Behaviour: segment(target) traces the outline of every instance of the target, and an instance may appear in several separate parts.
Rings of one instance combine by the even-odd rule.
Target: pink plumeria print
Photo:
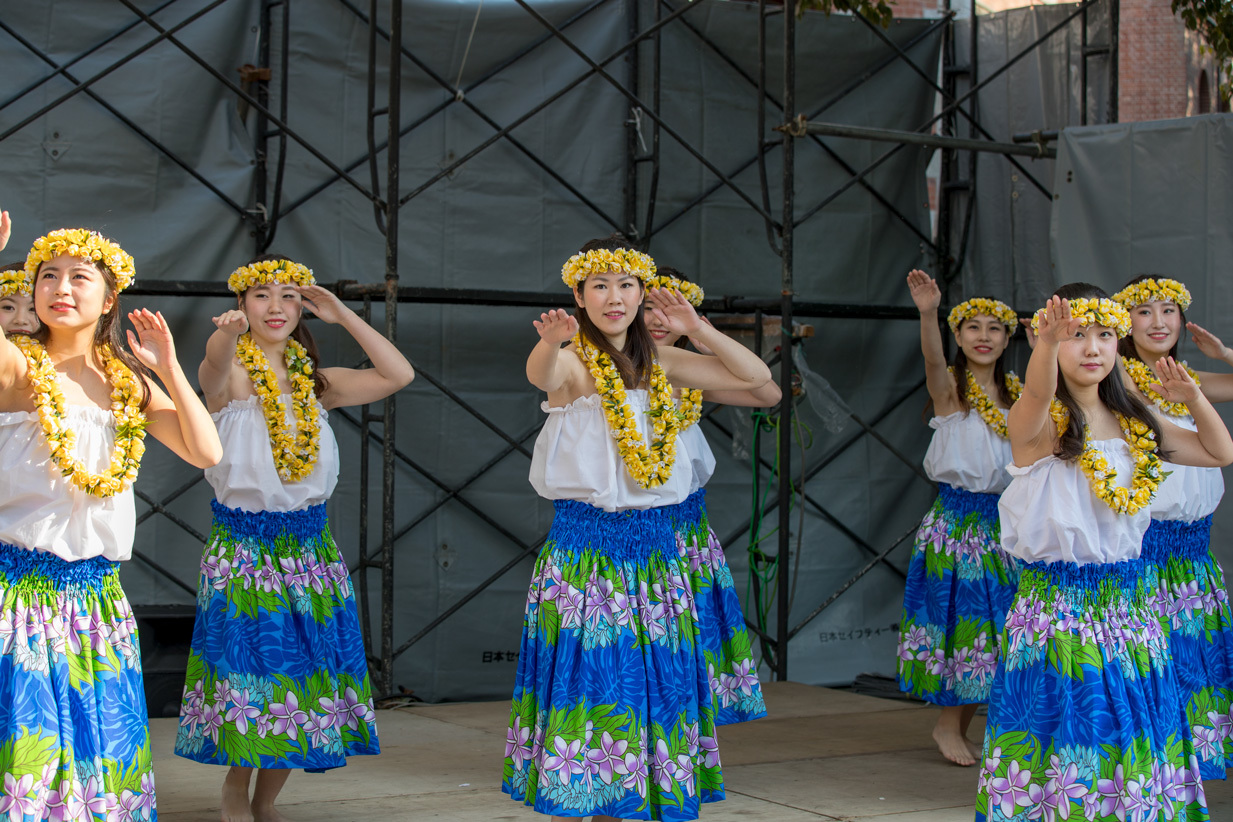
[[[573,774],[584,774],[588,771],[585,762],[577,758],[584,742],[580,739],[575,739],[567,743],[563,737],[557,736],[553,740],[552,753],[544,759],[542,767],[546,771],[558,774],[561,784],[568,785]]]
[[[1014,816],[1016,807],[1030,805],[1031,801],[1027,790],[1032,778],[1032,772],[1028,769],[1022,767],[1018,761],[1011,761],[1006,777],[995,777],[989,781],[989,793],[991,803],[998,805],[1003,815],[1008,818]]]
[[[303,711],[299,709],[298,700],[293,691],[287,691],[283,703],[271,703],[268,707],[269,714],[274,717],[273,730],[275,734],[286,735],[293,740],[298,739],[299,728],[308,722],[308,715]]]
[[[593,775],[597,775],[605,785],[612,784],[614,777],[629,774],[624,761],[629,745],[628,740],[615,740],[608,731],[603,731],[599,741],[599,746],[589,749],[586,755],[586,759]]]
[[[241,691],[231,690],[232,707],[227,710],[225,717],[226,721],[234,723],[237,730],[241,736],[247,736],[250,720],[254,720],[263,713],[259,707],[251,704],[249,689],[245,688]]]
[[[668,747],[663,739],[657,739],[653,757],[650,764],[651,776],[662,791],[671,792],[673,786],[676,769],[676,764],[670,754]]]
[[[19,778],[10,773],[4,775],[3,793],[0,797],[0,814],[7,815],[11,822],[22,822],[24,815],[33,811],[36,801],[31,795],[34,785],[34,775],[26,774]]]
[[[521,725],[521,717],[518,716],[508,730],[505,751],[505,757],[510,758],[513,762],[515,770],[522,771],[525,763],[530,760],[532,755],[530,741],[532,728]]]

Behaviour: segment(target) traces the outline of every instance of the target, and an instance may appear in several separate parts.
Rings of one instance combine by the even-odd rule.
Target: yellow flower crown
[[[1112,296],[1113,300],[1121,304],[1128,310],[1151,301],[1174,302],[1183,312],[1193,303],[1191,294],[1184,284],[1176,280],[1168,278],[1148,278],[1128,285]]]
[[[74,229],[57,229],[36,240],[27,257],[24,271],[32,284],[41,264],[63,254],[83,258],[107,267],[115,277],[117,290],[122,291],[132,283],[135,277],[134,259],[117,244],[95,231],[78,228]]]
[[[31,281],[23,268],[0,271],[0,298],[9,297],[19,294],[31,295]]]
[[[980,314],[994,317],[1008,327],[1008,331],[1012,334],[1017,327],[1018,319],[1016,312],[1008,305],[1000,301],[987,298],[980,297],[970,299],[955,306],[948,315],[948,325],[955,334],[964,320]]]
[[[658,275],[647,278],[644,282],[646,288],[677,289],[687,301],[696,308],[700,307],[704,297],[704,291],[701,286],[666,275]]]
[[[647,254],[630,249],[605,250],[601,249],[576,254],[569,258],[562,268],[562,281],[573,289],[591,274],[606,272],[622,272],[635,276],[646,284],[655,275],[656,267],[652,258]]]
[[[233,293],[240,294],[255,286],[273,284],[293,284],[299,286],[315,285],[316,281],[312,271],[299,263],[284,259],[257,262],[237,268],[230,276],[227,283],[228,287]]]
[[[1101,325],[1115,330],[1119,339],[1131,333],[1131,320],[1128,310],[1121,304],[1109,298],[1077,298],[1069,300],[1072,316],[1081,319],[1081,326]],[[1040,317],[1048,311],[1043,307],[1034,314],[1031,325],[1033,331],[1038,330]]]

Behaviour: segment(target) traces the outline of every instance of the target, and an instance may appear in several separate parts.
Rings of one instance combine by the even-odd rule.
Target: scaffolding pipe
[[[1032,146],[975,139],[942,136],[933,134],[839,124],[809,122],[802,117],[777,128],[799,137],[805,134],[816,134],[876,141],[918,145],[935,148],[1027,156],[1037,159],[1045,158],[1050,159],[1056,158],[1056,150],[1039,145]]]

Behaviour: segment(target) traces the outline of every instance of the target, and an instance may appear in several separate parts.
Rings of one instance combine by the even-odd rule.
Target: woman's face
[[[288,284],[269,284],[250,287],[242,297],[240,307],[248,318],[250,331],[254,336],[264,341],[275,343],[286,340],[299,324],[302,313],[302,298],[296,286]]]
[[[643,307],[643,315],[645,323],[654,342],[657,347],[671,347],[680,339],[680,335],[671,332],[655,317],[652,307],[648,305]]]
[[[24,294],[15,294],[0,299],[0,326],[6,334],[20,333],[33,334],[39,327],[39,321],[34,309],[34,304],[31,296]]]
[[[1114,329],[1100,325],[1092,325],[1079,328],[1071,338],[1061,343],[1058,350],[1058,366],[1070,387],[1087,387],[1097,385],[1112,372],[1117,363],[1117,335]]]
[[[995,364],[1005,351],[1009,343],[1009,334],[1006,326],[999,320],[989,315],[977,314],[962,322],[955,334],[956,341],[964,353],[970,363],[988,366]]]
[[[1167,355],[1179,339],[1182,326],[1182,314],[1177,304],[1171,301],[1151,301],[1134,307],[1131,311],[1132,329],[1132,338],[1137,350],[1147,355],[1147,360],[1154,363],[1159,358]]]
[[[33,302],[38,319],[51,330],[72,330],[95,324],[114,304],[115,298],[104,274],[92,260],[61,254],[41,264],[33,286]]]
[[[614,337],[624,334],[635,319],[644,299],[644,291],[640,280],[626,272],[603,272],[589,275],[575,292],[576,302],[596,327],[607,336]]]

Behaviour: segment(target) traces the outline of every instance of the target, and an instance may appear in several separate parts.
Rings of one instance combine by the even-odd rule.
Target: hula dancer
[[[1155,565],[1160,582],[1152,603],[1167,634],[1186,710],[1186,726],[1194,741],[1204,779],[1224,779],[1226,768],[1233,763],[1233,617],[1223,570],[1210,551],[1211,518],[1224,493],[1224,481],[1220,469],[1164,464],[1170,475],[1151,504],[1152,521],[1143,539],[1143,558]],[[1181,427],[1195,431],[1194,419],[1185,403],[1170,402],[1158,393],[1158,376],[1149,365],[1164,357],[1175,357],[1191,296],[1184,284],[1168,278],[1139,276],[1112,297],[1131,312],[1132,333],[1118,343],[1125,376],[1161,417]],[[1209,402],[1233,400],[1233,375],[1195,372],[1183,363]],[[1212,335],[1193,325],[1196,340],[1204,352],[1220,359],[1222,344]]]
[[[16,262],[0,267],[0,329],[6,334],[32,334],[40,328],[38,318],[34,309],[30,278],[26,275],[24,262]]]
[[[1018,580],[1017,564],[999,546],[998,498],[1011,479],[1004,468],[1012,459],[1004,415],[1020,394],[1019,378],[1005,371],[1004,354],[1018,321],[1014,311],[1004,303],[988,298],[973,298],[954,307],[947,318],[957,346],[951,365],[946,363],[937,314],[942,295],[935,281],[922,271],[913,269],[906,279],[921,318],[921,343],[929,392],[935,415],[928,424],[935,430],[923,463],[928,476],[939,484],[939,497],[925,517],[917,534],[906,582],[898,648],[899,688],[942,708],[932,735],[942,754],[955,765],[974,766],[980,748],[967,738],[967,730],[979,704],[987,702],[999,653],[999,638]]]
[[[731,724],[766,717],[766,710],[741,606],[722,547],[707,518],[704,486],[714,472],[715,458],[698,423],[701,416],[703,400],[734,406],[767,407],[776,405],[782,394],[774,380],[755,390],[705,391],[679,388],[673,393],[683,417],[678,437],[690,457],[691,492],[679,509],[689,515],[676,524],[677,552],[688,562],[703,652],[716,708],[715,725]],[[659,267],[650,287],[678,291],[697,309],[704,298],[704,290],[675,269]],[[653,309],[647,306],[642,314],[655,346],[685,348],[690,339],[669,330],[654,315]],[[700,344],[696,344],[702,354],[712,353]]]
[[[409,363],[392,344],[315,281],[310,269],[281,257],[263,257],[234,271],[227,284],[238,297],[238,307],[212,319],[218,329],[210,338],[198,376],[224,445],[223,460],[205,475],[215,492],[213,529],[202,559],[197,612],[175,753],[202,763],[230,766],[221,791],[223,821],[285,819],[273,805],[292,768],[316,772],[345,765],[347,756],[379,753],[366,659],[348,569],[330,534],[325,506],[337,483],[338,448],[327,419],[328,409],[375,402],[407,385],[415,376]],[[372,369],[318,368],[316,345],[302,319],[305,308],[326,323],[343,325],[374,364]],[[253,769],[259,770],[250,800],[249,790]]]
[[[0,706],[0,765],[4,782],[0,808],[12,819],[127,819],[153,822],[157,817],[150,744],[135,618],[119,582],[118,565],[131,556],[135,516],[132,488],[149,433],[190,464],[204,468],[217,462],[222,452],[217,433],[177,361],[172,337],[162,316],[144,309],[129,312],[128,350],[121,342],[119,293],[135,279],[133,259],[111,240],[86,229],[60,229],[36,240],[25,265],[41,327],[35,336],[17,335],[0,340]]]
[[[752,390],[770,381],[770,371],[756,354],[702,323],[680,292],[644,288],[656,271],[652,259],[619,239],[588,242],[561,272],[579,307],[576,318],[561,310],[550,310],[534,323],[541,338],[527,361],[528,380],[549,396],[543,408],[550,415],[537,441],[531,471],[532,484],[556,509],[552,529],[537,559],[528,597],[504,763],[503,791],[542,814],[596,819],[689,820],[698,817],[701,804],[724,798],[715,727],[715,709],[700,642],[688,562],[678,553],[674,529],[691,489],[690,453],[678,439],[680,416],[672,400],[671,380],[708,390]],[[670,332],[694,337],[716,354],[709,357],[675,348],[655,348],[641,314],[644,297]]]
[[[990,703],[976,808],[976,820],[1080,819],[1107,822],[1154,819],[1196,822],[1209,819],[1193,741],[1182,729],[1183,705],[1166,637],[1148,601],[1154,594],[1155,568],[1139,555],[1152,501],[1165,477],[1157,449],[1179,465],[1221,466],[1233,462],[1233,439],[1185,369],[1169,357],[1156,364],[1162,398],[1188,404],[1197,433],[1160,421],[1117,375],[1117,339],[1131,332],[1127,310],[1092,285],[1063,286],[1033,320],[1038,332],[1022,395],[1007,417],[1014,458],[1012,481],[1000,500],[1003,548],[1024,562],[1019,588],[1007,618],[1003,646]]]

